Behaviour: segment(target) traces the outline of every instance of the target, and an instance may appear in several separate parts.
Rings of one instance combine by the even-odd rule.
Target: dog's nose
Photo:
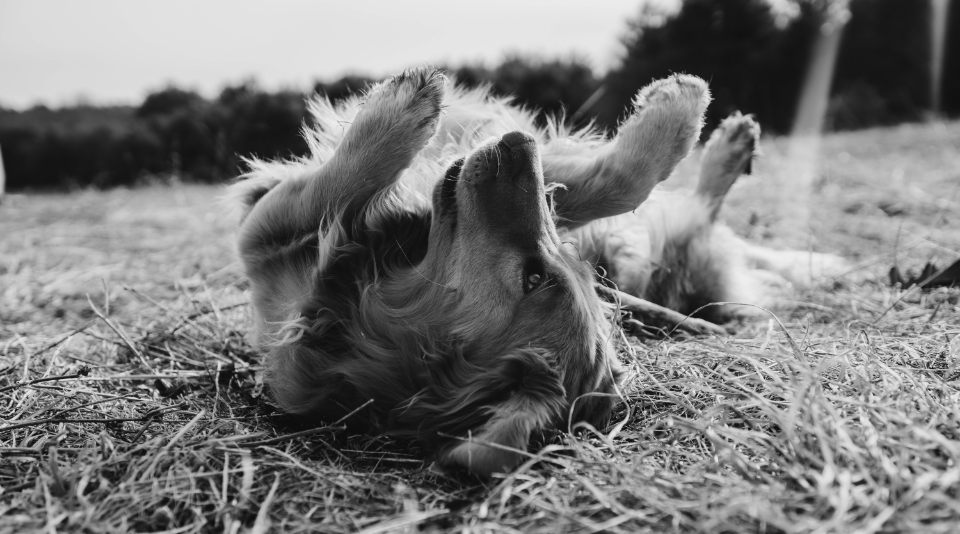
[[[510,245],[531,254],[540,249],[544,239],[557,234],[549,234],[552,223],[546,200],[544,179],[538,146],[533,136],[520,130],[504,134],[499,140],[491,140],[474,151],[465,161],[457,186],[459,216],[465,220],[472,218]]]
[[[497,145],[498,149],[495,153],[498,159],[496,174],[502,178],[510,178],[514,181],[521,182],[542,180],[541,173],[539,169],[539,154],[535,139],[528,133],[521,131],[513,131],[503,135]]]
[[[500,143],[510,149],[523,147],[526,145],[531,145],[535,143],[533,136],[528,133],[521,131],[513,131],[502,136]]]
[[[467,158],[461,177],[465,184],[478,185],[504,181],[500,186],[510,188],[526,182],[543,180],[540,165],[539,152],[534,137],[526,132],[515,131],[504,134],[498,141],[491,141],[479,148]]]

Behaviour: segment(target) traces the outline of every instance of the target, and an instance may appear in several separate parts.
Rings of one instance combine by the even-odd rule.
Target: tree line
[[[676,12],[647,3],[628,24],[620,62],[601,76],[579,58],[548,59],[511,55],[495,66],[472,64],[444,67],[448,74],[467,86],[490,85],[495,93],[513,96],[518,104],[541,111],[541,122],[549,114],[562,114],[567,122],[581,125],[592,123],[611,132],[622,118],[637,90],[654,79],[683,71],[709,80],[714,99],[708,114],[708,127],[733,110],[755,114],[767,132],[786,133],[792,125],[812,41],[842,6],[848,15],[831,90],[826,127],[837,130],[921,120],[931,112],[930,62],[931,0],[851,0],[848,4],[830,0],[685,0]],[[190,91],[170,86],[149,94],[139,106],[117,107],[76,106],[54,109],[39,106],[21,111],[0,108],[0,142],[9,190],[105,187],[134,184],[152,177],[175,175],[191,181],[219,182],[241,173],[243,156],[270,158],[304,155],[308,149],[298,131],[307,118],[305,99],[312,95],[294,91],[267,92],[250,81],[227,87],[212,100]],[[942,93],[942,112],[949,116],[960,116],[960,6],[953,6],[949,14]],[[360,91],[377,80],[353,74],[331,82],[317,82],[311,91],[335,101]]]

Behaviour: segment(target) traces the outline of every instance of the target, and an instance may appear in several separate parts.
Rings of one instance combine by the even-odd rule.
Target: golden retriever
[[[728,187],[750,164],[759,129],[750,118],[736,115],[724,122],[707,146],[700,185],[691,197],[665,197],[637,209],[695,145],[710,98],[706,83],[696,77],[680,75],[657,81],[638,92],[631,115],[609,141],[593,130],[570,131],[557,123],[538,129],[531,114],[483,91],[456,88],[440,72],[424,68],[404,72],[335,107],[322,98],[312,102],[313,125],[304,131],[312,152],[306,158],[281,162],[250,161],[250,172],[231,189],[243,211],[238,252],[251,283],[257,343],[265,353],[269,390],[282,409],[330,421],[373,401],[351,417],[372,431],[412,436],[437,449],[438,462],[484,476],[517,466],[533,432],[570,421],[604,424],[615,402],[620,367],[615,349],[616,293],[603,288],[595,267],[604,266],[608,280],[632,294],[684,313],[710,301],[758,301],[747,280],[751,262],[779,260],[776,253],[753,248],[712,222]],[[738,310],[722,307],[710,317],[720,320]]]

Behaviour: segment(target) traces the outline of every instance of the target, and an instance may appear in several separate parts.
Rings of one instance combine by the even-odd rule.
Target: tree
[[[314,93],[325,96],[332,102],[336,102],[354,94],[358,94],[362,92],[378,81],[376,79],[360,75],[347,75],[335,81],[330,83],[319,81],[315,82],[313,89]]]
[[[695,74],[709,81],[714,100],[708,111],[708,122],[715,123],[734,110],[755,114],[767,130],[788,131],[807,59],[810,40],[816,24],[809,15],[815,8],[808,3],[797,5],[795,13],[774,10],[767,0],[686,0],[676,13],[669,13],[654,5],[646,4],[638,18],[628,23],[628,35],[624,38],[625,54],[621,64],[610,71],[605,80],[607,95],[600,110],[600,123],[613,126],[622,118],[636,92],[650,81],[677,73]]]
[[[930,109],[930,59],[931,55],[930,32],[930,0],[853,0],[850,4],[851,17],[845,28],[835,73],[829,117],[831,129],[847,129],[920,120],[926,110]]]
[[[205,99],[197,93],[170,86],[164,89],[148,94],[143,103],[139,107],[136,112],[137,116],[142,117],[147,117],[159,115],[168,115],[184,109],[188,109],[199,106],[206,103]]]
[[[647,3],[637,18],[630,22],[622,63],[609,72],[604,82],[608,90],[601,109],[600,122],[612,126],[622,117],[636,91],[651,81],[678,72],[697,75],[709,81],[714,100],[708,111],[708,123],[713,123],[734,110],[755,114],[767,131],[786,133],[792,127],[814,37],[827,26],[846,23],[834,74],[827,123],[832,128],[852,128],[920,119],[929,105],[929,0],[685,0],[675,13]],[[949,66],[945,70],[944,87],[954,83]],[[946,105],[950,92],[944,91]]]

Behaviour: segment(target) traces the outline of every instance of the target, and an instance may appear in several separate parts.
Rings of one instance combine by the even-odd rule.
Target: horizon
[[[551,59],[576,57],[584,60],[599,74],[615,64],[623,47],[620,40],[627,30],[627,20],[637,16],[645,0],[605,0],[590,6],[589,17],[583,17],[583,4],[569,0],[513,3],[506,0],[456,6],[456,11],[439,0],[418,0],[408,3],[283,0],[266,5],[251,0],[211,0],[196,4],[184,0],[133,2],[98,0],[80,3],[69,0],[5,0],[0,6],[0,69],[6,82],[0,86],[0,108],[25,109],[39,105],[54,107],[82,104],[98,106],[135,105],[151,92],[173,85],[211,98],[226,86],[252,79],[266,90],[292,89],[306,91],[315,81],[334,81],[347,74],[381,77],[418,64],[450,65],[479,64],[491,66],[513,54]]]

